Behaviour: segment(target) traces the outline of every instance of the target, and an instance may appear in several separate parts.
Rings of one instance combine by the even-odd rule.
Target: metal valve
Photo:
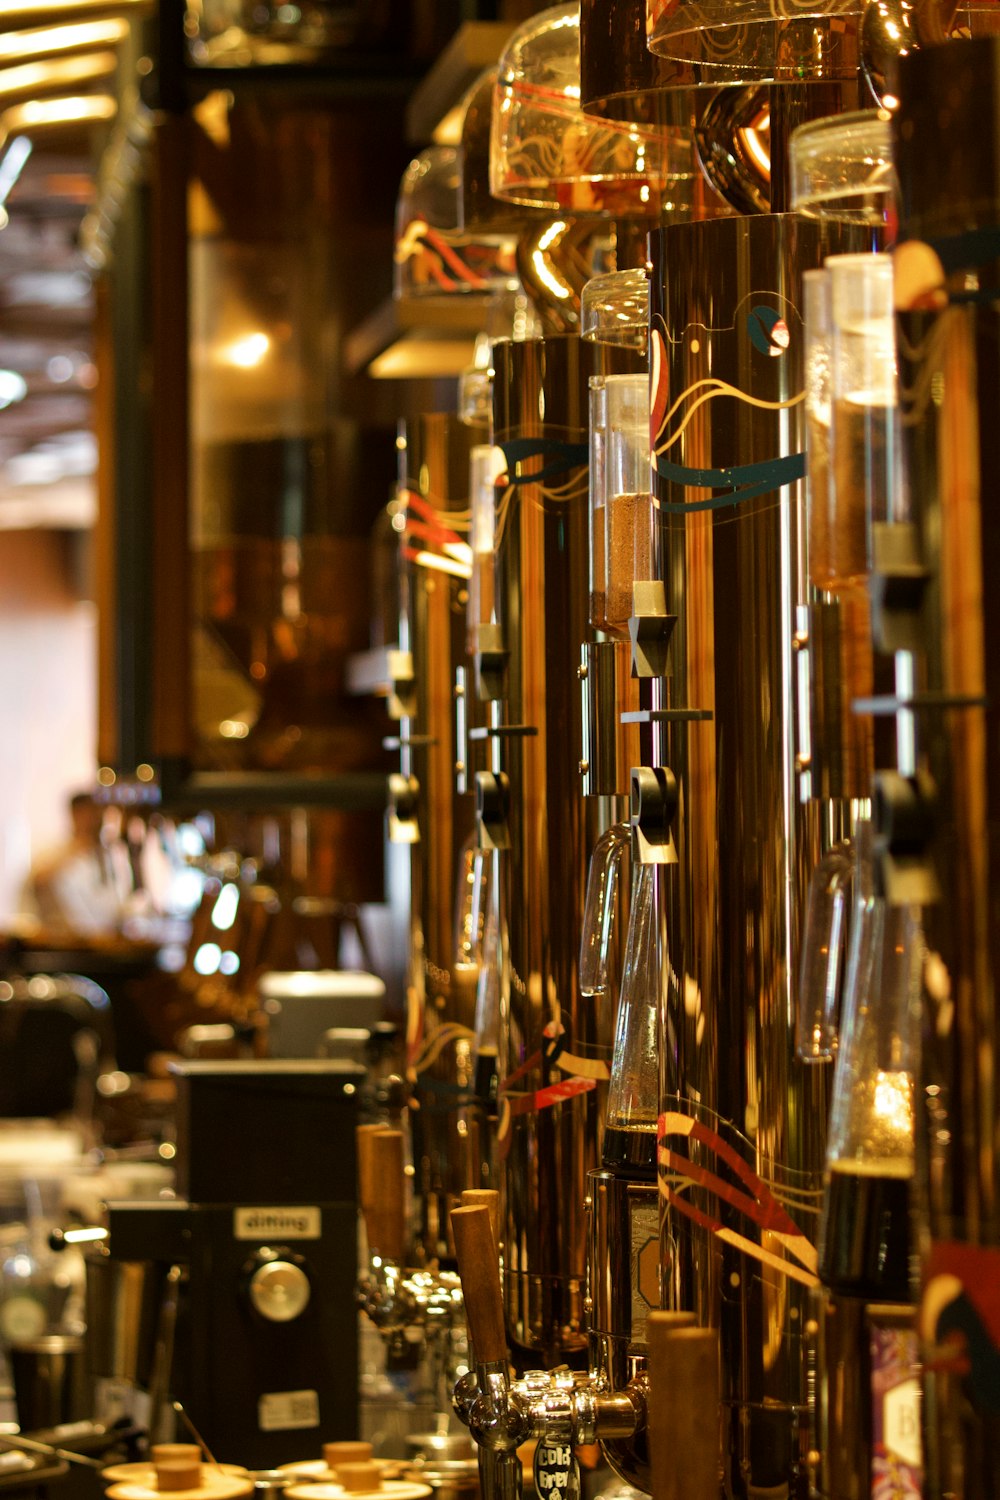
[[[510,652],[504,645],[501,626],[490,623],[477,626],[477,641],[474,661],[477,697],[483,702],[504,698],[506,694],[506,678]]]
[[[629,620],[629,632],[632,645],[632,674],[640,678],[666,676],[668,648],[677,617],[669,614],[667,608],[665,586],[662,580],[640,580],[633,583],[633,610]]]
[[[937,792],[933,779],[924,771],[908,777],[894,771],[883,771],[876,774],[874,782],[874,848],[876,888],[889,905],[931,905],[940,900],[940,888],[931,855],[936,818]]]
[[[508,824],[509,806],[509,780],[503,772],[476,772],[476,813],[480,847],[484,849],[508,849],[510,845]]]

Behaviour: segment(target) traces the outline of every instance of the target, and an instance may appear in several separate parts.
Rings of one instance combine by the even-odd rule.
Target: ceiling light
[[[61,53],[116,45],[128,35],[129,23],[122,19],[106,19],[80,23],[0,33],[0,65]]]
[[[117,65],[117,53],[107,50],[68,58],[43,60],[0,69],[0,98],[31,94],[37,91],[73,86],[112,75]]]
[[[63,125],[80,124],[109,120],[114,117],[117,107],[115,98],[105,95],[88,95],[84,96],[62,96],[48,100],[33,100],[9,107],[0,114],[0,129],[8,132],[41,129]]]
[[[0,369],[0,410],[24,398],[27,393],[27,384],[23,376],[15,371]]]

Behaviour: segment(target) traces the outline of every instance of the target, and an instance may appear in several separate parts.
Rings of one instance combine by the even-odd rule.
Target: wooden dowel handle
[[[451,1220],[466,1312],[466,1320],[477,1363],[504,1362],[508,1356],[497,1250],[489,1209],[482,1204],[452,1209]]]
[[[495,1242],[498,1248],[500,1243],[500,1218],[499,1191],[487,1189],[467,1189],[462,1191],[460,1199],[460,1207],[482,1206],[486,1207],[489,1213]]]
[[[367,1214],[369,1248],[383,1258],[400,1264],[404,1262],[406,1234],[405,1201],[404,1147],[402,1131],[386,1130],[374,1132],[370,1138],[372,1185],[373,1196]]]
[[[648,1426],[652,1476],[652,1500],[718,1500],[720,1489],[719,1436],[719,1334],[713,1329],[677,1325],[676,1315],[652,1313],[647,1322],[649,1361]]]
[[[375,1195],[374,1159],[372,1148],[372,1141],[375,1134],[383,1131],[389,1127],[382,1124],[364,1124],[356,1127],[356,1140],[358,1195],[359,1206],[367,1224],[368,1214]]]

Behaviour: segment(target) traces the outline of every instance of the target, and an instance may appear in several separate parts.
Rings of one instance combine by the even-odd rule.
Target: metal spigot
[[[525,1442],[536,1438],[536,1486],[551,1500],[561,1500],[569,1486],[573,1470],[573,1448],[590,1443],[634,1437],[647,1420],[645,1376],[638,1376],[623,1390],[612,1392],[603,1387],[598,1377],[565,1370],[528,1372],[518,1382],[509,1379],[497,1246],[488,1210],[484,1206],[453,1209],[451,1218],[465,1300],[467,1319],[476,1359],[475,1372],[464,1375],[455,1388],[452,1404],[479,1447],[481,1488],[484,1500],[518,1500],[522,1492],[522,1469],[517,1450]],[[547,1475],[547,1483],[539,1485],[540,1471]]]

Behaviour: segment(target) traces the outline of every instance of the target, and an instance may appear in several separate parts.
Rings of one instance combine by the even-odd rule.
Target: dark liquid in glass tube
[[[656,1179],[656,1129],[654,1124],[638,1126],[606,1126],[603,1139],[602,1162],[606,1169],[618,1171],[630,1177]]]
[[[867,1162],[846,1161],[833,1164],[827,1188],[819,1274],[824,1284],[836,1293],[875,1301],[908,1303],[911,1299],[909,1276],[910,1233],[909,1216],[911,1174],[907,1163],[891,1160]]]

